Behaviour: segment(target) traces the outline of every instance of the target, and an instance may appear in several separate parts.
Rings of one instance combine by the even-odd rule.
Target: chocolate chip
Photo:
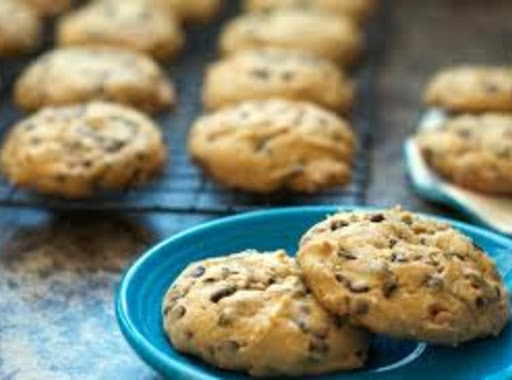
[[[267,281],[267,285],[272,285],[276,283],[276,279],[274,277],[270,277]]]
[[[216,291],[210,296],[210,300],[215,303],[219,302],[221,299],[232,295],[237,291],[237,288],[233,286],[227,286],[229,287],[222,288]]]
[[[390,239],[388,244],[389,248],[394,248],[395,246],[398,242],[398,240],[392,238]]]
[[[359,315],[364,315],[368,313],[369,311],[369,304],[365,301],[360,300],[358,301],[357,301],[353,309],[354,314]]]
[[[232,340],[228,340],[220,343],[218,347],[219,350],[226,352],[230,354],[234,354],[239,350],[240,346],[241,345],[237,342]]]
[[[357,280],[349,283],[348,288],[349,286],[349,290],[355,293],[364,293],[369,291],[370,289],[369,284],[365,281]]]
[[[198,278],[202,276],[205,272],[205,270],[204,266],[198,265],[200,266],[195,267],[190,274],[190,276],[194,278]]]
[[[287,81],[287,82],[292,80],[294,76],[294,73],[290,71],[286,71],[281,74],[281,78],[285,81]]]
[[[340,274],[336,274],[335,277],[336,281],[343,284],[347,281],[345,277],[344,276]]]
[[[385,218],[383,214],[375,214],[370,216],[369,220],[374,223],[379,223],[385,220]]]
[[[113,140],[108,140],[103,143],[103,148],[105,152],[110,153],[114,153],[119,151],[126,145],[126,141],[117,140],[111,139]]]
[[[356,256],[352,253],[343,249],[340,249],[338,252],[338,257],[343,258],[349,260],[356,260],[357,258],[357,256]]]
[[[384,283],[382,287],[382,291],[385,298],[390,298],[398,288],[398,286],[395,281],[392,281],[391,280],[384,282]]]
[[[217,324],[220,326],[229,326],[233,321],[233,319],[227,315],[225,314],[221,314],[219,317]]]
[[[250,72],[250,74],[253,76],[259,79],[264,80],[268,79],[269,75],[269,72],[265,69],[255,69]]]
[[[398,262],[402,263],[407,262],[409,261],[405,254],[401,252],[397,251],[396,252],[392,252],[391,257],[391,261],[394,262]]]
[[[477,308],[481,308],[485,307],[488,303],[488,300],[480,296],[478,296],[475,300],[475,304]]]
[[[423,285],[431,289],[436,290],[440,290],[444,287],[444,282],[443,278],[437,275],[430,275],[425,278]]]
[[[334,323],[335,325],[338,329],[343,327],[346,323],[347,322],[347,318],[344,316],[335,315],[333,318],[334,318]]]
[[[312,358],[319,361],[323,359],[328,352],[329,351],[329,347],[327,343],[323,340],[314,339],[309,342],[308,351],[312,354]]]
[[[171,318],[174,319],[179,319],[183,317],[186,313],[186,309],[184,306],[180,305],[179,305],[171,309]]]
[[[331,222],[330,228],[332,232],[333,231],[334,231],[341,228],[349,226],[349,222],[342,220],[338,220]]]
[[[299,320],[294,320],[294,323],[299,327],[302,332],[306,334],[310,332],[309,326],[307,324],[304,320],[298,319]]]

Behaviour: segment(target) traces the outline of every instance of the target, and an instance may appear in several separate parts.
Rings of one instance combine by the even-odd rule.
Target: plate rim
[[[172,373],[178,378],[216,379],[218,377],[208,374],[200,373],[195,369],[175,359],[170,358],[154,347],[151,343],[139,330],[130,318],[128,310],[128,301],[127,292],[133,278],[142,266],[164,247],[191,234],[199,233],[214,227],[220,227],[242,221],[286,214],[319,213],[331,214],[340,211],[352,210],[357,211],[372,211],[384,210],[386,207],[353,205],[342,205],[332,206],[306,206],[284,207],[257,210],[219,218],[208,221],[186,229],[167,238],[153,246],[131,263],[122,276],[115,297],[115,311],[117,323],[124,337],[136,354],[142,358],[145,363],[161,374],[167,374]],[[466,230],[497,242],[512,249],[512,239],[491,230],[468,223],[445,217],[415,211],[417,215],[445,222],[458,229],[461,227]]]

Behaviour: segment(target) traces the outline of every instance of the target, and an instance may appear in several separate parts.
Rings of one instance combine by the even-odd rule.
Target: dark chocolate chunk
[[[369,219],[370,219],[371,222],[375,223],[379,223],[385,220],[385,218],[383,214],[373,214],[375,215],[371,215]]]
[[[346,221],[342,220],[337,220],[332,222],[331,223],[330,227],[332,232],[333,231],[334,231],[341,228],[346,227],[350,224]]]
[[[235,286],[229,286],[220,289],[216,291],[210,296],[210,300],[215,303],[219,302],[221,299],[232,295],[238,290]]]

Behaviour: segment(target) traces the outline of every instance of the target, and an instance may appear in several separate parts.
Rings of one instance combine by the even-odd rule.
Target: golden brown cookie
[[[314,226],[302,239],[298,255],[298,260],[306,283],[319,302],[330,311],[340,316],[348,316],[351,322],[364,326],[375,332],[401,338],[409,338],[441,344],[455,345],[475,338],[498,335],[509,320],[510,314],[509,293],[492,260],[469,238],[445,223],[423,218],[398,208],[377,212],[341,212]]]
[[[58,40],[61,45],[106,45],[123,47],[146,53],[160,60],[165,60],[175,56],[182,48],[184,41],[184,34],[176,20],[160,9],[142,1],[130,1],[120,2],[116,0],[103,0],[88,4],[77,10],[69,13],[62,18],[58,26]]]
[[[344,17],[348,17],[359,22],[366,20],[373,12],[376,7],[376,0],[245,0],[245,9],[250,12],[272,12],[279,9],[288,8],[296,8],[310,10],[321,10]]]
[[[203,89],[203,102],[206,108],[215,109],[235,104],[245,100],[266,99],[276,97],[292,100],[308,101],[338,112],[343,112],[350,109],[354,100],[354,87],[351,81],[330,61],[308,54],[283,50],[269,49],[243,51],[212,64],[207,71]]]
[[[456,112],[508,112],[512,111],[512,68],[504,67],[461,66],[443,70],[436,74],[432,80],[428,84],[424,97],[426,105],[437,107]]]
[[[312,193],[326,188],[347,184],[351,176],[351,166],[355,145],[355,137],[347,123],[335,114],[308,103],[272,99],[260,101],[247,101],[233,107],[229,107],[199,119],[192,128],[189,139],[189,151],[192,158],[212,177],[227,186],[260,193],[268,193],[281,189]]]
[[[221,50],[226,54],[232,54],[242,50],[268,48],[277,48],[300,51],[320,56],[338,63],[348,65],[353,64],[362,51],[362,40],[361,33],[353,22],[347,18],[341,18],[324,12],[293,9],[284,9],[266,14],[252,14],[240,16],[227,24],[221,35],[220,42]]]
[[[15,56],[32,52],[37,49],[40,43],[41,26],[41,22],[35,12],[21,0],[2,0],[0,3],[0,56]]]
[[[368,346],[368,336],[366,332],[348,325],[326,312],[306,289],[301,279],[301,274],[295,260],[287,256],[284,251],[265,253],[247,251],[242,253],[193,263],[186,268],[166,294],[162,307],[164,327],[172,343],[177,350],[197,356],[210,363],[221,368],[248,372],[253,376],[265,377],[274,376],[317,374],[360,367],[365,363]]]
[[[149,57],[141,53],[121,48],[107,47],[67,47],[52,51],[43,55],[26,69],[15,85],[15,100],[19,106],[28,110],[34,110],[47,106],[53,106],[77,103],[93,100],[108,100],[127,104],[149,112],[155,112],[168,109],[175,99],[175,93],[172,85],[158,65]]]
[[[475,191],[490,194],[512,195],[512,116],[507,114],[484,114],[480,115],[461,115],[447,119],[439,128],[429,131],[421,132],[416,136],[416,141],[427,163],[442,176],[456,184]]]
[[[44,16],[56,15],[68,9],[71,5],[71,0],[22,0],[39,14],[39,15]]]
[[[166,151],[159,128],[148,118],[135,110],[123,106],[107,103],[98,102],[81,105],[56,108],[46,108],[15,125],[5,140],[0,159],[2,171],[7,180],[15,186],[34,189],[42,193],[53,194],[71,198],[84,198],[102,190],[124,189],[145,182],[154,176],[163,166],[166,156]]]

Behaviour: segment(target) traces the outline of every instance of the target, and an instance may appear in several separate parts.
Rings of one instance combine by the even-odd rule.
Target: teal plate
[[[338,209],[333,207],[300,207],[247,213],[210,222],[181,233],[156,246],[140,258],[126,273],[120,285],[116,301],[117,319],[124,336],[135,351],[144,361],[167,378],[178,379],[244,379],[243,374],[218,370],[196,359],[179,353],[172,348],[162,330],[161,302],[165,292],[183,268],[193,261],[252,248],[260,250],[272,250],[283,248],[291,253],[295,252],[299,238],[312,225]],[[480,340],[465,344],[457,348],[432,346],[417,342],[396,340],[376,335],[372,343],[369,362],[366,368],[349,372],[340,372],[318,378],[327,379],[376,380],[425,379],[460,380],[484,379],[493,380],[512,379],[512,329],[510,323],[498,338]],[[505,279],[508,287],[512,289],[512,241],[495,233],[463,223],[447,220],[452,225],[471,237],[491,255]]]

